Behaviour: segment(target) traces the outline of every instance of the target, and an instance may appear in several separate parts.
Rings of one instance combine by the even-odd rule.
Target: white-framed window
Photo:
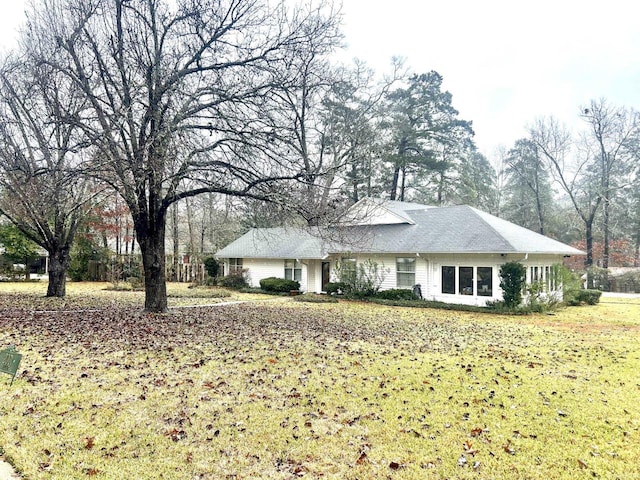
[[[458,293],[461,295],[474,295],[473,280],[474,267],[460,266],[458,269]]]
[[[493,292],[493,267],[477,267],[476,286],[478,296],[492,296]]]
[[[339,281],[353,284],[356,280],[357,274],[357,263],[355,258],[344,257],[340,259],[339,270],[340,272],[339,277]]]
[[[284,278],[288,280],[292,280],[296,281],[301,282],[302,278],[302,265],[300,261],[293,259],[288,259],[284,261]]]
[[[489,296],[493,296],[493,267],[456,266],[441,266],[441,287],[442,293],[449,294],[468,295]]]
[[[243,265],[242,258],[230,258],[229,261],[229,270],[228,274],[231,275],[239,275],[242,273]]]
[[[396,282],[397,288],[412,288],[415,284],[415,273],[416,259],[412,257],[396,257]]]
[[[447,294],[456,294],[456,289],[455,287],[456,283],[456,266],[442,266],[442,293]]]

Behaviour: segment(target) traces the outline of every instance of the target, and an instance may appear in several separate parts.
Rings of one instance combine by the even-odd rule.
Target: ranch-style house
[[[562,287],[556,279],[554,265],[562,263],[564,256],[585,255],[582,251],[469,206],[434,207],[413,203],[365,198],[350,208],[339,226],[320,228],[283,227],[253,229],[215,254],[223,262],[225,274],[244,272],[252,286],[258,287],[260,280],[269,277],[287,278],[299,281],[302,291],[320,293],[328,283],[338,281],[338,270],[361,263],[377,265],[382,290],[396,288],[412,288],[418,284],[423,298],[451,303],[478,305],[502,299],[499,275],[500,266],[507,262],[518,261],[526,267],[527,283],[540,282],[548,295],[560,295]]]

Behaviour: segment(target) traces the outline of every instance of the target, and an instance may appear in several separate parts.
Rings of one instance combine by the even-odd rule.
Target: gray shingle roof
[[[421,205],[398,202],[387,202],[386,207],[411,221],[413,223],[344,227],[338,231],[292,228],[254,229],[215,254],[222,258],[323,258],[329,253],[512,253],[579,255],[585,254],[572,247],[471,207],[461,206],[430,208]]]
[[[244,235],[216,253],[217,258],[271,258],[294,259],[315,259],[322,258],[327,254],[323,247],[324,241],[319,232],[297,227],[281,227],[277,228],[268,228],[252,229]]]

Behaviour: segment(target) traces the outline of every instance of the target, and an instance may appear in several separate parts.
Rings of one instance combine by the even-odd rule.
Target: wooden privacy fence
[[[143,279],[144,275],[140,257],[121,257],[117,259],[113,259],[110,263],[90,260],[88,266],[88,280],[93,281],[126,281],[134,276]],[[192,283],[196,282],[201,283],[205,282],[208,277],[205,266],[199,259],[191,257],[189,262],[184,262],[184,258],[180,263],[174,263],[172,256],[167,256],[166,261],[166,277],[168,281],[174,281],[188,283]]]
[[[200,263],[180,263],[176,265],[167,264],[167,280],[189,283],[197,282],[198,283],[202,283],[206,280],[207,276],[206,270],[204,264]]]

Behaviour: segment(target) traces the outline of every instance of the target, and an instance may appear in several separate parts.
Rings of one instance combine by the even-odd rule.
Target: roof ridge
[[[466,204],[461,207],[465,207],[471,210],[477,218],[478,218],[495,234],[511,247],[512,250],[518,251],[517,246],[512,243],[510,239],[506,238],[505,235],[498,230],[490,223],[486,219],[483,215],[489,215],[499,220],[502,220],[509,223],[513,223],[502,219],[501,218],[488,213]],[[523,226],[519,228],[524,228]],[[517,226],[519,225],[513,224]]]

